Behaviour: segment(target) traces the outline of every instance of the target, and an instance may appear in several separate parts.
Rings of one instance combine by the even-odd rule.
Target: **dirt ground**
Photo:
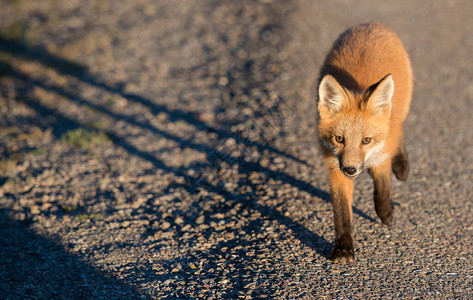
[[[166,299],[287,299],[360,299],[473,298],[473,117],[473,34],[473,2],[469,1],[315,1],[225,1],[73,0],[69,1],[0,0],[0,299],[126,299],[143,298]],[[322,161],[316,135],[317,118],[315,96],[319,68],[334,39],[349,26],[368,21],[383,22],[399,33],[411,57],[416,80],[410,116],[405,124],[407,147],[411,162],[410,178],[405,184],[394,180],[395,225],[388,229],[378,220],[372,204],[373,185],[367,173],[358,178],[354,195],[355,263],[351,265],[334,264],[327,258],[333,243],[333,224],[327,173]]]

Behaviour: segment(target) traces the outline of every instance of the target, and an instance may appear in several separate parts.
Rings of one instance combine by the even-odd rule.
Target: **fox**
[[[334,245],[329,258],[336,263],[351,263],[355,260],[352,221],[352,207],[354,180],[363,170],[367,170],[374,181],[374,202],[375,210],[382,223],[388,226],[392,225],[394,208],[391,198],[391,170],[398,180],[406,181],[409,173],[409,160],[404,141],[403,124],[409,112],[413,89],[413,73],[410,58],[399,37],[393,30],[382,24],[373,22],[354,26],[343,32],[333,44],[322,65],[318,83],[318,134],[324,162],[328,169],[333,210],[335,237]]]

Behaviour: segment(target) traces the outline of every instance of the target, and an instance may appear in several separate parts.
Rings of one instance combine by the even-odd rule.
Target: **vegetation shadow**
[[[5,299],[103,299],[147,299],[146,294],[141,294],[130,282],[126,283],[106,274],[102,273],[75,254],[68,253],[65,249],[53,240],[40,236],[29,228],[28,221],[16,221],[11,218],[7,210],[0,209],[0,278],[0,298]]]

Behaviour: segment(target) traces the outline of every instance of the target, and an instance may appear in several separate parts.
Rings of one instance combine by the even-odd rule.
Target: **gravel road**
[[[220,1],[0,0],[0,299],[87,299],[181,298],[228,299],[419,298],[473,298],[473,118],[472,1],[362,1]],[[315,89],[319,68],[334,39],[347,27],[366,21],[379,21],[393,28],[403,40],[413,62],[415,85],[410,116],[405,124],[407,147],[411,162],[410,178],[405,184],[394,180],[395,225],[388,229],[377,219],[372,202],[373,185],[367,173],[358,178],[354,198],[354,217],[356,262],[351,265],[332,264],[328,257],[334,239],[328,179],[317,144]]]

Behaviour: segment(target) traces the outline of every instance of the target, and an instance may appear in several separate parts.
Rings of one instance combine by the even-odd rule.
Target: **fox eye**
[[[338,143],[344,143],[344,137],[342,136],[335,136],[335,141]]]
[[[370,137],[366,137],[362,139],[362,143],[365,144],[369,144],[371,142],[371,138]]]

